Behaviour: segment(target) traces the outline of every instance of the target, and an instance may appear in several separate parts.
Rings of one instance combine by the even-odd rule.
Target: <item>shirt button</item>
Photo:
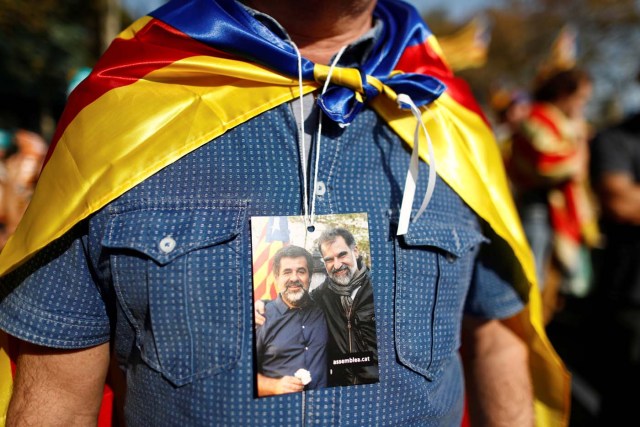
[[[302,329],[306,328],[304,327],[306,326],[302,325]]]
[[[305,347],[305,351],[308,350],[308,347]]]
[[[320,181],[316,183],[316,194],[319,196],[323,196],[326,192],[326,187],[324,182]]]
[[[176,245],[176,241],[170,236],[166,236],[161,240],[159,244],[159,248],[163,253],[167,254],[171,252],[175,249]]]

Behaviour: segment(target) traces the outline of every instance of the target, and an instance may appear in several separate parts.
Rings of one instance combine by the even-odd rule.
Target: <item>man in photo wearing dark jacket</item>
[[[375,383],[379,380],[377,342],[373,295],[369,268],[359,261],[360,254],[353,235],[345,228],[333,228],[323,232],[318,240],[318,245],[327,274],[326,280],[312,292],[312,297],[325,313],[329,330],[328,354],[329,358],[329,385],[336,386]]]

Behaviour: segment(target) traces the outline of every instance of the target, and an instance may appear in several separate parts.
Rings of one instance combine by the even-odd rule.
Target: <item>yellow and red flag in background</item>
[[[8,354],[9,344],[9,338],[7,334],[1,331],[0,332],[0,427],[5,425],[6,419],[6,413],[11,395],[13,380],[12,364]]]
[[[272,259],[276,252],[283,247],[289,244],[290,237],[289,234],[288,222],[286,217],[258,217],[252,219],[252,226],[253,230],[259,230],[259,233],[253,241],[257,243],[253,247],[253,272],[254,300],[271,300],[277,298],[277,293],[272,272]]]
[[[438,37],[438,41],[448,64],[455,71],[459,71],[465,69],[478,68],[484,66],[487,60],[489,46],[491,38],[490,29],[487,20],[481,17],[475,17],[453,34]]]

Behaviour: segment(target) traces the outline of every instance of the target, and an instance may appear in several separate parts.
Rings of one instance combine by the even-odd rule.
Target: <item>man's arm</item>
[[[605,172],[602,176],[599,183],[599,188],[601,196],[601,202],[605,211],[611,218],[617,222],[635,225],[640,225],[640,185],[634,181],[628,173]]]
[[[36,425],[43,426],[57,425],[66,426],[96,426],[110,357],[108,343],[82,350],[57,350],[21,342],[17,362],[17,367],[13,393],[7,416],[7,427]]]
[[[266,319],[265,314],[265,308],[266,304],[265,301],[261,300],[256,300],[254,303],[254,318],[255,326],[262,326],[264,323]]]
[[[525,427],[534,425],[533,397],[528,358],[528,347],[507,325],[514,320],[483,320],[466,316],[463,322],[462,353],[465,371],[467,403],[472,426],[477,427],[507,427],[516,426]]]

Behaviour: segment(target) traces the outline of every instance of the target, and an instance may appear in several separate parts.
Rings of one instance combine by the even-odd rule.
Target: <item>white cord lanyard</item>
[[[299,146],[300,156],[302,163],[303,187],[303,209],[306,228],[313,228],[315,221],[315,205],[319,162],[321,147],[322,123],[322,110],[318,109],[319,113],[318,118],[318,128],[316,142],[316,155],[314,163],[314,178],[312,184],[313,189],[310,213],[309,208],[307,178],[307,166],[305,133],[304,124],[305,118],[304,111],[302,75],[302,57],[296,45],[291,40],[291,44],[296,52],[298,63],[298,79],[300,107],[299,134]],[[330,66],[321,94],[324,94],[329,86],[332,74],[337,64],[347,47],[343,46],[336,55]]]
[[[398,224],[397,235],[403,235],[407,233],[410,221],[414,222],[418,220],[426,209],[433,195],[436,181],[436,171],[435,156],[432,141],[423,122],[421,112],[410,97],[405,94],[398,94],[397,101],[400,107],[409,106],[417,122],[414,134],[414,141],[410,163],[407,173]],[[319,109],[316,155],[314,165],[314,176],[312,184],[313,191],[310,211],[307,181],[307,166],[305,133],[304,124],[305,118],[304,111],[302,75],[302,57],[296,45],[290,41],[296,53],[298,62],[298,79],[300,106],[299,135],[299,150],[302,163],[304,216],[306,228],[313,229],[315,221],[315,205],[317,185],[318,170],[321,148],[322,122],[322,110]],[[411,214],[419,172],[419,133],[421,128],[424,133],[428,144],[429,164],[429,174],[426,192],[421,205],[413,220]],[[347,47],[346,45],[339,50],[331,64],[321,94],[325,93],[330,83],[331,77],[336,65]]]

